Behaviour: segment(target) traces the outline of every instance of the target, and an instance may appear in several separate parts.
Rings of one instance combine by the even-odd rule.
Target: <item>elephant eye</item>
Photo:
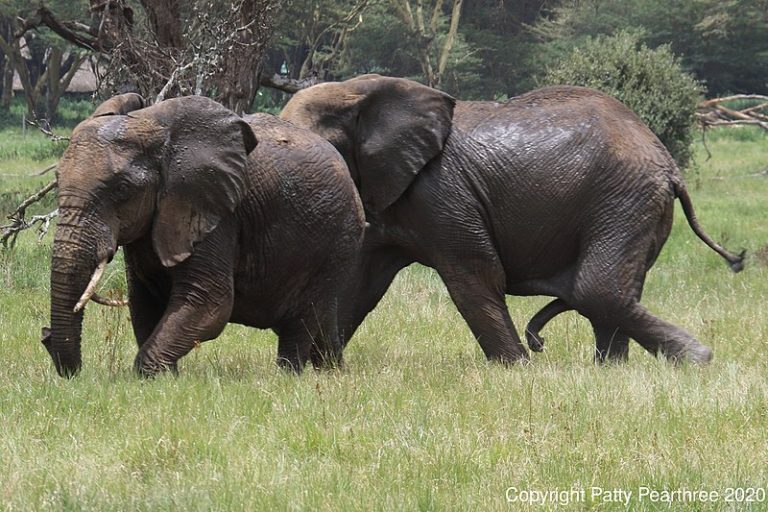
[[[129,194],[130,190],[130,185],[129,183],[125,181],[120,181],[116,186],[116,191],[117,195],[123,197]]]

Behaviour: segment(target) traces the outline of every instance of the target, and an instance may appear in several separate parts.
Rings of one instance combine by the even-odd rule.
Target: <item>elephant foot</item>
[[[620,364],[624,364],[628,362],[628,351],[618,352],[603,352],[597,349],[595,350],[594,363],[597,365]]]
[[[526,330],[526,339],[528,346],[531,351],[538,352],[542,352],[544,349],[545,339],[536,332]]]
[[[713,353],[711,349],[695,341],[693,342],[675,347],[675,351],[665,351],[664,354],[667,359],[677,364],[686,361],[696,364],[705,365],[711,362],[713,357]]]
[[[623,342],[618,342],[609,344],[608,348],[595,347],[594,363],[598,365],[609,364],[623,364],[628,362],[629,348],[628,343],[625,339]]]
[[[288,373],[292,373],[296,375],[300,375],[303,370],[303,365],[300,361],[286,357],[278,356],[276,363],[278,367]]]
[[[521,344],[520,347],[522,352],[510,354],[495,354],[486,356],[489,362],[501,364],[505,366],[522,365],[526,365],[531,363],[530,357]]]
[[[310,357],[312,365],[315,370],[332,370],[341,369],[343,366],[343,359],[340,353],[329,353],[313,347]]]
[[[149,379],[165,372],[170,372],[175,376],[179,375],[177,362],[169,363],[158,362],[150,359],[140,353],[136,358],[134,362],[134,371],[139,377]]]

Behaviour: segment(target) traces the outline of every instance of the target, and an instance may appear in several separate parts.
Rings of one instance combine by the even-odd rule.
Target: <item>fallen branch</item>
[[[768,96],[740,94],[726,97],[709,99],[699,103],[696,115],[698,121],[704,129],[711,127],[722,126],[757,125],[768,132]],[[760,103],[748,106],[740,110],[727,107],[723,104],[731,101],[742,100],[759,101]]]
[[[50,138],[53,142],[69,141],[70,137],[61,136],[54,134],[47,119],[35,120],[31,120],[27,119],[26,122],[30,125],[36,127],[44,134]]]
[[[52,164],[46,168],[39,171],[35,173],[35,176],[42,176],[46,174],[57,167],[59,162],[55,162],[57,163]]]
[[[730,96],[705,100],[699,103],[699,108],[704,108],[719,104],[726,102],[737,100],[757,100],[768,101],[768,96],[760,95],[740,94]]]
[[[29,206],[40,201],[43,198],[52,190],[57,187],[57,181],[54,180],[37,192],[22,202],[8,217],[12,223],[2,226],[0,237],[0,243],[6,248],[12,248],[15,244],[18,234],[33,227],[37,224],[40,224],[39,233],[41,239],[47,233],[51,220],[59,214],[57,209],[47,214],[33,216],[28,220],[25,218],[26,210]]]

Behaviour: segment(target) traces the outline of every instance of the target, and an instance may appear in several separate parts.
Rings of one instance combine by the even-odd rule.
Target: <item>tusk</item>
[[[76,313],[80,311],[92,297],[99,282],[107,266],[107,260],[103,259],[99,264],[94,272],[93,276],[80,299],[72,311]]]
[[[130,302],[126,299],[115,299],[104,297],[98,294],[99,293],[94,293],[90,300],[96,303],[104,306],[115,307],[120,307],[127,306]]]

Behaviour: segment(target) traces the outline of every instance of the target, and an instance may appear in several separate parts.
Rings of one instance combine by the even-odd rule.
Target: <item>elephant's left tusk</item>
[[[107,259],[103,259],[98,265],[92,277],[83,294],[73,310],[74,313],[79,312],[92,297],[99,282],[107,266]]]
[[[104,306],[115,307],[120,307],[127,306],[130,302],[126,299],[115,299],[104,297],[98,294],[99,293],[94,293],[91,298],[92,301],[96,303]]]

